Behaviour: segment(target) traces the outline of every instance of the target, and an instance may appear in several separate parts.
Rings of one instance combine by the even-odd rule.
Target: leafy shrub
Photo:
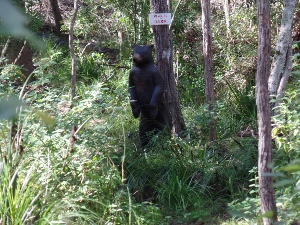
[[[1,84],[2,83],[8,84],[7,83],[11,85],[14,83],[19,82],[24,82],[26,78],[22,72],[22,68],[21,67],[14,64],[9,64],[2,68],[1,69],[0,79],[2,80]]]
[[[299,156],[299,140],[300,136],[298,131],[300,123],[300,110],[299,106],[300,92],[296,90],[285,92],[285,96],[281,105],[277,109],[277,114],[272,117],[273,125],[273,129],[272,133],[276,147],[273,166],[273,173],[269,175],[274,177],[275,182],[274,187],[276,191],[276,201],[278,212],[278,219],[283,224],[289,224],[296,219],[299,218],[299,209],[300,205],[299,196],[299,173],[300,169]],[[233,215],[244,219],[247,221],[260,221],[261,217],[258,190],[257,179],[252,179],[253,184],[250,187],[249,196],[240,201],[236,200],[229,204],[229,207],[234,210]],[[250,172],[256,172],[255,170],[251,170]]]
[[[291,220],[299,217],[299,208],[300,204],[299,197],[299,158],[300,154],[299,141],[300,135],[299,131],[300,121],[300,106],[299,108],[300,93],[298,89],[285,92],[285,97],[282,99],[283,101],[277,109],[277,114],[272,118],[274,127],[272,132],[278,151],[283,151],[278,153],[279,156],[284,154],[287,157],[278,157],[278,161],[276,169],[277,174],[273,174],[277,179],[276,186],[280,195],[276,202],[280,202],[281,207],[279,207],[281,217],[286,220]],[[286,165],[287,160],[290,163]],[[284,159],[286,160],[279,160]]]
[[[274,128],[272,132],[275,139],[276,144],[279,149],[283,149],[286,152],[288,152],[294,156],[299,156],[300,148],[299,150],[300,140],[300,129],[299,131],[300,123],[300,108],[299,106],[300,94],[299,90],[293,90],[295,91],[286,92],[285,97],[281,100],[283,100],[283,105],[282,103],[278,109],[277,107],[278,113],[273,118]]]

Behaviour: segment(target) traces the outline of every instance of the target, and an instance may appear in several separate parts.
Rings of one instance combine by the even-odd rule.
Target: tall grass
[[[38,210],[39,211],[37,203],[40,195],[40,190],[36,187],[32,185],[34,178],[36,166],[32,165],[25,173],[20,167],[12,168],[4,162],[2,162],[1,175],[1,182],[0,187],[1,191],[0,198],[0,216],[2,224],[31,224],[36,218]],[[21,175],[21,170],[23,173]]]
[[[17,116],[14,113],[20,101],[11,105],[12,110],[7,110],[13,113],[13,122],[7,117],[0,119],[1,133],[0,145],[1,155],[0,174],[1,178],[0,188],[0,218],[1,224],[126,224],[163,224],[163,218],[159,208],[153,204],[136,203],[124,183],[125,177],[114,163],[114,158],[123,159],[123,164],[126,157],[126,145],[127,129],[121,132],[120,125],[126,121],[126,116],[122,116],[122,109],[113,105],[114,98],[103,93],[108,90],[99,83],[89,86],[83,85],[79,87],[84,96],[78,96],[73,107],[69,109],[67,93],[47,85],[51,80],[51,76],[47,76],[48,81],[41,74],[42,83],[38,80],[33,83],[29,84],[29,88],[22,88],[20,96],[23,101],[30,102],[30,107],[23,107]],[[77,128],[74,150],[70,151],[70,130],[75,124]],[[11,102],[3,99],[4,109]],[[16,92],[14,90],[4,89],[4,91]],[[22,94],[25,90],[29,90],[26,95]],[[115,118],[114,122],[109,123],[111,118]],[[36,72],[42,72],[39,67]],[[12,124],[16,125],[11,131]]]

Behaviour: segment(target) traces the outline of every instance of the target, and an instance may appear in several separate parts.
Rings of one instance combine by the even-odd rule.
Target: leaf
[[[271,172],[273,173],[269,172],[267,172],[263,174],[263,176],[270,177],[285,177],[285,174],[281,172]]]
[[[51,117],[43,112],[39,111],[37,111],[35,112],[38,117],[49,127],[53,127],[55,124],[54,118]]]
[[[290,179],[285,180],[279,181],[273,184],[273,187],[279,187],[294,183],[294,181]]]
[[[262,215],[262,217],[268,218],[272,218],[274,214],[272,210],[269,211]]]
[[[292,75],[300,75],[300,71],[298,70],[291,72]],[[299,53],[298,52],[298,54],[299,54]]]
[[[36,47],[40,49],[44,49],[46,47],[45,46],[41,40],[27,28],[25,27],[25,23],[29,23],[29,21],[27,17],[15,6],[8,0],[1,0],[0,3],[0,19],[1,23],[0,28],[0,34],[21,38],[26,38]]]
[[[17,114],[18,108],[19,108],[25,105],[21,100],[14,96],[4,99],[0,100],[0,120],[3,119],[13,119]]]
[[[249,219],[255,219],[255,216],[250,215],[240,211],[235,210],[231,210],[229,211],[228,212],[228,213],[235,217],[237,217]]]
[[[293,54],[294,57],[296,57],[300,56],[300,53],[297,53]]]
[[[291,173],[295,172],[300,171],[300,166],[297,164],[291,164],[287,166],[285,166],[280,168],[281,171],[285,171]]]
[[[272,138],[274,138],[278,132],[278,127],[274,127],[276,128],[273,128],[272,133]]]

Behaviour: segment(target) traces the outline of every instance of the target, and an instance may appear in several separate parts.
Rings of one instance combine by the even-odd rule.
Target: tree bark
[[[72,19],[69,26],[69,47],[72,60],[72,64],[71,75],[72,76],[71,81],[71,102],[72,102],[75,96],[76,88],[76,74],[77,60],[73,44],[74,36],[74,27],[77,16],[77,14],[79,9],[79,5],[78,0],[74,0],[74,13],[72,17]]]
[[[173,66],[173,56],[172,49],[171,34],[168,25],[158,25],[156,26],[152,26],[155,41],[156,49],[156,61],[157,67],[160,72],[165,80],[165,84],[164,103],[168,105],[170,115],[171,119],[172,132],[175,136],[179,135],[181,131],[185,130],[185,125],[180,106],[177,93],[174,75]],[[167,0],[150,0],[150,7],[151,13],[164,13],[168,12],[168,7]]]
[[[277,211],[274,192],[272,187],[273,181],[273,176],[264,176],[264,174],[273,171],[268,167],[272,160],[271,129],[271,121],[268,91],[268,80],[270,72],[270,61],[271,43],[270,20],[270,8],[268,0],[260,0],[258,3],[258,26],[259,30],[258,43],[258,59],[256,81],[256,101],[257,109],[258,131],[259,140],[258,143],[258,165],[259,187],[259,194],[261,202],[261,213],[264,214],[270,211],[274,212],[272,218],[263,217],[263,221],[264,225],[273,225],[277,220]]]
[[[290,43],[287,50],[287,60],[286,58],[285,68],[281,79],[280,82],[277,92],[277,96],[275,104],[275,107],[277,107],[281,104],[283,96],[284,96],[284,91],[290,75],[291,74],[292,66],[292,38],[290,38]],[[276,112],[278,110],[274,110],[276,114]]]
[[[137,22],[136,24],[138,12],[137,5],[137,0],[134,0],[134,14],[133,21],[134,37],[134,44],[136,44],[137,38]]]
[[[286,65],[287,54],[287,50],[290,42],[292,22],[293,22],[293,18],[295,7],[295,0],[284,0],[284,7],[282,15],[280,31],[278,36],[278,40],[277,40],[274,58],[272,62],[271,71],[270,78],[269,76],[268,84],[270,99],[274,99],[278,93],[277,93],[280,81],[282,77],[283,72]],[[272,103],[271,106],[272,112],[274,112],[273,108],[275,104],[276,103]]]
[[[167,0],[168,10],[168,12],[172,12],[173,7],[172,4],[172,0]]]
[[[59,7],[58,2],[57,0],[50,0],[50,2],[54,18],[55,21],[56,33],[59,37],[61,34],[61,26],[63,22],[63,19],[61,15]]]
[[[211,31],[210,12],[210,0],[201,0],[202,14],[202,22],[203,42],[203,46],[204,66],[205,88],[206,103],[209,105],[209,110],[212,111],[213,109],[213,104],[215,103],[214,82],[212,70],[212,35]],[[213,141],[216,140],[215,123],[216,122],[212,121],[209,126],[209,141]]]
[[[7,52],[9,45],[10,41],[11,43],[11,39],[9,36],[1,52],[1,58],[4,58]]]
[[[224,11],[225,15],[226,27],[226,31],[227,37],[229,37],[231,32],[230,31],[230,17],[229,15],[230,11],[229,4],[229,0],[224,0]]]

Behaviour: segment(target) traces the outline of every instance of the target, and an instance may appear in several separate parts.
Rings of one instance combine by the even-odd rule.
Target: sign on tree
[[[149,21],[150,25],[170,25],[171,23],[171,13],[152,13],[150,14],[149,15]]]

